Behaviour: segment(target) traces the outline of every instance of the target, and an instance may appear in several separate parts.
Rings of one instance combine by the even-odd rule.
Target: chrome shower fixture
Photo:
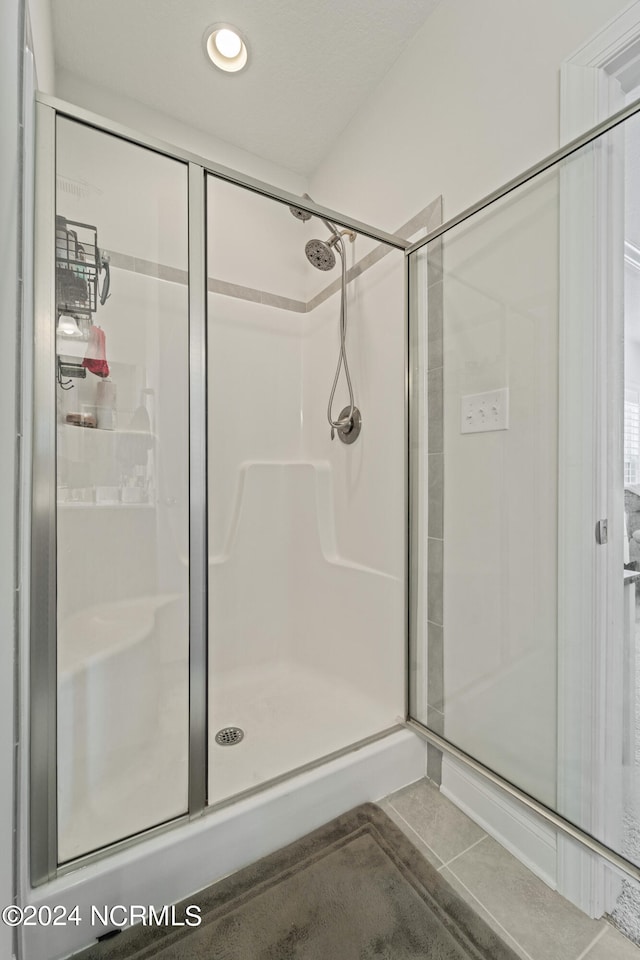
[[[289,210],[295,218],[301,221],[306,222],[312,218],[312,214],[307,211],[295,206],[289,206]]]
[[[289,206],[289,209],[293,216],[297,219],[305,222],[312,218],[313,214],[296,206]],[[332,234],[335,239],[340,235],[334,224],[322,217],[319,217]],[[305,193],[301,197],[312,202],[314,202],[309,194]],[[353,234],[353,238],[355,239],[355,234]]]
[[[353,244],[357,234],[351,230],[339,231],[333,223],[320,217],[332,234],[327,241],[316,239],[309,240],[305,246],[305,253],[311,265],[322,271],[330,271],[336,264],[336,256],[334,250],[337,250],[341,263],[341,293],[339,323],[340,339],[340,348],[337,366],[328,402],[327,415],[331,430],[332,441],[336,434],[343,443],[352,444],[359,436],[362,425],[361,415],[355,403],[346,350],[347,318],[347,299],[346,295],[347,279],[346,251],[344,241],[345,235]],[[349,405],[342,409],[337,420],[333,419],[333,404],[341,370],[343,366],[349,397]],[[311,218],[311,214],[295,206],[290,206],[290,211],[296,219],[305,221]],[[303,194],[303,199],[312,200],[308,194]]]
[[[335,266],[336,260],[332,247],[336,247],[342,236],[347,236],[351,242],[355,242],[356,234],[352,231],[345,230],[334,235],[327,241],[315,239],[308,241],[305,247],[305,251],[307,258],[312,265],[317,268],[324,271],[330,270]]]
[[[316,239],[310,239],[305,246],[305,253],[310,263],[319,270],[327,271],[333,268],[336,263],[335,255],[330,244],[324,241]]]

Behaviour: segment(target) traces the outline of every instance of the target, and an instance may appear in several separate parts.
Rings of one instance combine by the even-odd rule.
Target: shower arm
[[[336,227],[331,222],[327,220],[323,217],[319,217],[332,234],[332,241],[335,242],[340,236],[340,235]],[[314,202],[308,193],[303,193],[302,195],[303,199],[307,199],[313,203]]]
[[[354,231],[348,229],[344,229],[338,232],[334,227],[334,234],[327,242],[330,247],[337,245],[340,239],[346,236],[351,243],[355,242],[356,234]],[[332,226],[327,221],[323,221],[329,226]]]

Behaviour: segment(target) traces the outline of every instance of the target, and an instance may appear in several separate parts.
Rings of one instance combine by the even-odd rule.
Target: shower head
[[[289,206],[289,209],[292,215],[297,219],[301,221],[307,221],[312,218],[312,214],[307,211],[295,206]]]
[[[312,218],[313,214],[296,206],[288,206],[291,213],[295,218],[304,222]],[[322,217],[319,217],[335,238],[340,234],[334,224]],[[313,201],[309,194],[303,193],[302,198],[311,201],[313,204]]]
[[[330,270],[336,265],[336,260],[334,252],[328,242],[316,239],[313,239],[308,241],[305,247],[305,251],[307,258],[312,265],[318,269],[324,271]]]
[[[299,220],[305,222],[312,218],[312,214],[309,212],[299,207],[295,206],[289,206],[289,210],[294,217]],[[311,200],[311,198],[306,192],[302,196],[303,199]]]
[[[306,256],[310,263],[319,270],[326,271],[330,270],[336,265],[336,257],[332,247],[337,244],[342,245],[341,235],[334,224],[324,218],[320,217],[332,235],[328,242],[316,239],[309,240],[305,247]],[[311,213],[297,206],[289,206],[290,213],[299,221],[307,221],[313,217]],[[305,193],[302,198],[313,202],[311,197]]]

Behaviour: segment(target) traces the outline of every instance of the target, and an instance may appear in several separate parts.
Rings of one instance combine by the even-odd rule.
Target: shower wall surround
[[[402,325],[403,259],[395,250],[361,236],[348,243],[348,351],[354,386],[365,421],[360,439],[350,447],[331,440],[326,412],[339,341],[339,286],[332,272],[321,274],[310,266],[303,251],[309,238],[323,239],[329,231],[318,218],[305,223],[293,218],[286,207],[211,178],[208,183],[210,591],[209,652],[210,731],[209,802],[222,800],[393,724],[404,710],[403,621],[404,588],[402,432],[391,428],[403,419],[404,341]],[[232,750],[216,745],[212,734],[229,722],[245,729],[245,740]],[[334,407],[339,410],[344,401],[342,382]]]

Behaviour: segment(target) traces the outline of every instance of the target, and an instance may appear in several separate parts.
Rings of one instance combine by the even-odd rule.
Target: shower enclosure
[[[292,838],[281,823],[303,808],[307,830],[354,802],[383,795],[383,777],[356,795],[356,757],[379,757],[397,735],[412,761],[380,760],[403,784],[424,774],[424,740],[428,741],[427,774],[463,805],[476,775],[504,813],[513,799],[547,858],[537,872],[593,913],[614,909],[623,876],[640,878],[634,824],[640,821],[640,721],[634,563],[637,478],[631,478],[631,395],[624,399],[625,200],[619,159],[637,135],[640,106],[630,107],[441,227],[438,203],[394,236],[61,103],[39,97],[36,166],[37,215],[30,656],[30,882],[46,902],[81,865],[93,867],[86,889],[112,867],[158,865],[172,836],[192,871],[179,888],[154,878],[157,897],[176,898],[239,866],[228,850],[247,835],[245,862]],[[321,773],[332,765],[344,775],[335,805]],[[597,896],[584,903],[582,880],[587,875]],[[202,864],[201,849],[219,858],[214,869]],[[302,787],[288,806],[294,776]],[[207,824],[220,830],[212,847]]]
[[[404,715],[404,433],[386,428],[403,420],[405,352],[404,240],[348,220],[317,215],[314,202],[285,194],[44,98],[38,104],[36,193],[37,215],[31,646],[31,882],[37,884],[227,804],[395,729]],[[342,443],[327,424],[327,403],[339,353],[341,370],[334,387],[334,419],[345,406],[344,420],[333,424],[348,438],[354,382],[363,419],[357,442]],[[331,242],[321,272],[305,257],[305,244],[328,231]],[[289,214],[295,200],[307,220]]]

